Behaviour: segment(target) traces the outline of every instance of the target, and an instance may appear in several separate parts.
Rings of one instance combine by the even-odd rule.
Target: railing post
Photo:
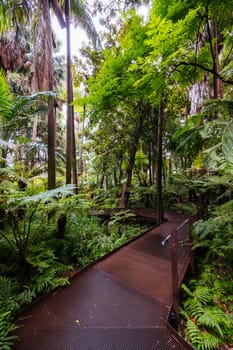
[[[194,217],[191,217],[189,221],[189,233],[188,231],[189,237],[188,236],[189,240],[189,246],[190,252],[189,250],[190,258],[190,264],[191,272],[194,273],[194,256],[192,248],[193,238],[192,233],[192,229],[194,221],[195,220]]]
[[[177,230],[174,230],[171,235],[171,241],[170,239],[171,245],[171,253],[172,271],[172,283],[173,293],[177,291],[178,289],[179,284],[178,279],[178,264],[177,245]]]
[[[179,289],[178,267],[178,261],[177,242],[177,231],[176,229],[172,232],[170,241],[171,247],[171,263],[172,283],[173,303],[173,307],[176,314],[178,325],[179,323],[179,297],[178,293]]]

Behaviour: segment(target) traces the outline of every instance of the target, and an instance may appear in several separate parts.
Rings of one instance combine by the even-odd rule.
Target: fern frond
[[[0,311],[2,312],[9,311],[12,313],[19,309],[19,306],[17,302],[17,292],[19,287],[17,283],[13,280],[7,277],[1,276],[0,277]]]
[[[31,303],[36,296],[36,295],[35,291],[31,288],[29,287],[31,286],[26,285],[23,290],[18,296],[19,301],[23,304],[27,304]]]
[[[0,349],[7,350],[11,350],[14,342],[17,338],[17,336],[11,335],[9,334],[14,331],[17,327],[16,325],[9,321],[10,316],[10,312],[6,312],[4,313],[0,313]]]
[[[223,333],[221,329],[221,315],[219,319],[217,312],[216,314],[212,308],[205,308],[205,312],[198,318],[197,323],[200,326],[204,326],[215,331],[216,331],[219,336],[223,337]]]
[[[22,205],[29,204],[34,202],[38,202],[47,203],[51,200],[54,199],[58,199],[64,196],[69,196],[73,194],[74,186],[75,185],[68,185],[61,187],[51,190],[45,191],[33,196],[23,198],[20,204]]]
[[[188,340],[196,347],[197,347],[199,350],[202,343],[202,335],[200,330],[196,324],[190,319],[187,322],[186,326],[187,336]]]
[[[197,286],[193,294],[202,304],[206,305],[213,300],[212,290],[206,286]]]
[[[203,307],[200,301],[199,301],[195,298],[189,298],[184,302],[184,306],[187,311],[188,309],[188,313],[189,312],[191,316],[197,320],[204,312]]]
[[[198,350],[211,350],[218,349],[221,344],[223,343],[220,338],[217,337],[207,332],[202,332],[201,335],[201,343],[198,347]]]

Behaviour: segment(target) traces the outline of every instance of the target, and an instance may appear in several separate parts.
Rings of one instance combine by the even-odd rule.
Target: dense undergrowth
[[[15,338],[11,334],[15,328],[14,321],[21,309],[39,296],[59,286],[65,286],[70,283],[67,277],[72,269],[80,269],[120,246],[146,229],[131,221],[133,215],[127,211],[115,214],[107,221],[102,222],[96,217],[90,214],[92,201],[86,200],[84,195],[72,195],[72,187],[65,187],[54,190],[26,196],[26,193],[8,193],[2,202],[0,229],[0,349],[10,350]]]
[[[220,207],[216,207],[208,220],[199,220],[195,226],[193,231],[195,242],[194,246],[197,263],[196,276],[188,281],[187,285],[183,285],[183,303],[181,311],[184,324],[182,328],[184,332],[183,336],[198,350],[222,349],[226,350],[232,349],[233,345],[233,220],[232,215],[233,201],[230,201]]]

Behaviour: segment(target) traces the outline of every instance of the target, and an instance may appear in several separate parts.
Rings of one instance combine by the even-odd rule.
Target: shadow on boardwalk
[[[171,248],[169,244],[162,245],[161,242],[188,218],[180,214],[166,214],[167,221],[161,225],[148,231],[137,239],[133,241],[85,269],[72,278],[70,286],[58,290],[37,302],[21,315],[17,323],[19,327],[17,331],[19,338],[14,348],[16,350],[115,350],[132,350],[193,349],[166,323],[173,303],[173,289]],[[178,280],[179,286],[190,261],[184,258],[177,262]]]

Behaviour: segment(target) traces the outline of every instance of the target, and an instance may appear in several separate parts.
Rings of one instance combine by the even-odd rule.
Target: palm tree
[[[48,0],[34,1],[27,0],[17,1],[11,0],[6,2],[1,2],[0,6],[1,20],[3,20],[3,24],[1,28],[2,32],[7,28],[13,30],[17,33],[20,24],[28,24],[32,25],[33,33],[33,44],[34,70],[32,75],[31,84],[32,92],[45,91],[53,91],[53,83],[54,79],[52,58],[53,48],[52,44],[53,42],[49,2]],[[48,188],[50,189],[55,188],[55,123],[54,100],[51,96],[49,100],[48,119]],[[30,21],[30,15],[33,14],[33,21]]]
[[[34,92],[48,90],[53,92],[54,84],[54,76],[52,59],[53,47],[53,42],[51,22],[51,17],[49,5],[51,5],[56,16],[61,26],[69,28],[70,18],[67,11],[70,7],[70,1],[46,0],[37,1],[23,0],[19,1],[13,0],[5,2],[1,2],[0,7],[0,13],[3,15],[0,30],[3,30],[3,23],[5,27],[13,24],[17,27],[19,22],[24,21],[29,22],[29,16],[33,13],[33,32],[34,70],[32,78],[32,89]],[[55,135],[56,125],[54,109],[54,99],[50,97],[48,117],[48,188],[51,189],[55,187]],[[73,99],[72,88],[72,78],[70,73],[68,77],[67,85],[69,92],[67,100],[69,106],[67,109],[69,114],[67,118],[67,170],[68,174],[66,180],[67,183],[71,183],[71,168],[75,169],[74,164],[75,153],[74,140],[74,133],[72,111],[71,104]],[[93,39],[97,40],[97,34],[92,21],[85,1],[77,0],[79,1],[72,1],[71,10],[76,21],[79,24],[91,35]],[[70,60],[70,55],[67,51],[67,70],[69,71],[71,65]],[[69,40],[68,33],[66,38]]]
[[[88,34],[92,38],[95,45],[101,47],[100,43],[98,40],[98,36],[92,21],[87,5],[85,1],[75,1],[65,0],[65,3],[59,7],[59,3],[55,0],[53,0],[52,4],[55,13],[61,26],[62,27],[66,26],[66,30],[67,50],[67,123],[66,146],[66,183],[70,185],[72,175],[73,173],[73,184],[77,185],[76,153],[75,139],[74,126],[74,112],[72,104],[73,100],[73,87],[71,65],[71,52],[70,33],[70,29],[71,13],[72,13],[75,24],[80,26],[85,29]],[[65,15],[65,21],[63,15],[63,11]]]

